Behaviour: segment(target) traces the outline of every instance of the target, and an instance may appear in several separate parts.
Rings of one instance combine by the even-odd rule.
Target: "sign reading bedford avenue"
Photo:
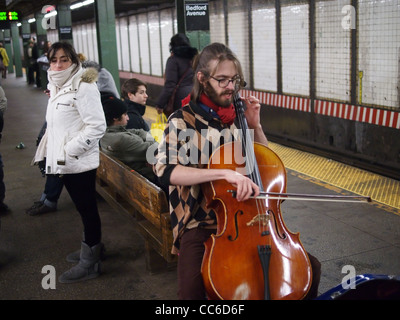
[[[198,31],[202,30],[204,31],[208,31],[210,27],[209,24],[209,13],[208,2],[206,1],[201,2],[187,1],[185,4],[186,31]]]

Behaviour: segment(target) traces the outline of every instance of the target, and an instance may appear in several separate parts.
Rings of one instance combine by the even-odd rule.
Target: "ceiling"
[[[0,0],[0,7],[4,7],[7,11],[11,10],[19,12],[22,19],[28,19],[34,17],[34,13],[41,12],[43,7],[51,3],[52,5],[65,4],[73,4],[84,0],[55,0],[51,1],[47,0]],[[115,0],[114,2],[116,15],[123,14],[132,11],[136,11],[142,9],[147,9],[154,6],[168,6],[175,5],[175,0]],[[94,19],[94,4],[90,4],[90,5],[71,11],[72,22],[84,21],[87,20]]]

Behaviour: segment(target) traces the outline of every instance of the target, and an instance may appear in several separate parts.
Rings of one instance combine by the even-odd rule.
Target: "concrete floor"
[[[0,300],[177,300],[176,268],[172,268],[156,274],[150,274],[145,267],[143,239],[135,230],[129,218],[115,211],[99,197],[99,205],[103,229],[103,241],[106,247],[106,259],[102,265],[103,274],[96,279],[74,284],[61,284],[57,282],[55,289],[43,289],[42,282],[46,274],[41,272],[44,266],[53,266],[57,277],[72,266],[65,259],[66,255],[80,247],[82,223],[66,191],[62,193],[57,212],[33,217],[25,214],[25,210],[38,200],[43,190],[45,181],[37,167],[32,167],[30,163],[36,149],[35,140],[44,121],[47,98],[40,89],[27,85],[25,79],[11,75],[1,82],[8,98],[8,109],[5,115],[5,125],[0,151],[3,156],[6,188],[6,202],[12,210],[1,217],[0,244]],[[378,204],[285,201],[282,205],[283,218],[291,231],[299,233],[305,249],[318,258],[322,264],[322,275],[319,290],[322,294],[340,283],[346,274],[341,272],[344,266],[353,266],[357,274],[400,274],[400,216]],[[288,170],[288,192],[317,193],[329,194],[338,191],[328,185],[303,178],[295,172]],[[21,142],[25,143],[26,149],[15,148]]]
[[[8,99],[8,108],[5,115],[5,124],[0,151],[3,157],[5,175],[6,193],[6,202],[12,211],[1,217],[0,244],[0,299],[107,299],[176,299],[176,270],[171,270],[153,275],[146,270],[144,255],[144,241],[131,224],[131,218],[116,212],[99,197],[98,203],[102,221],[103,241],[106,247],[106,259],[102,265],[102,276],[94,280],[68,285],[56,283],[56,289],[42,289],[42,280],[48,273],[42,273],[42,267],[49,265],[54,267],[57,277],[73,265],[65,260],[67,254],[80,248],[82,233],[82,222],[65,189],[62,194],[58,206],[58,211],[38,216],[28,216],[24,210],[38,200],[43,190],[45,181],[36,165],[31,167],[30,163],[36,149],[35,140],[44,121],[47,97],[40,89],[27,85],[24,79],[10,75],[2,84]],[[25,143],[25,149],[15,148],[21,142]]]

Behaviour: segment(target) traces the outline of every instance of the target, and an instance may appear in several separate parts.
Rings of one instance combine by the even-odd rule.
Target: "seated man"
[[[146,159],[146,153],[148,148],[156,142],[149,132],[142,129],[125,129],[130,116],[127,115],[127,106],[121,99],[110,96],[102,101],[107,125],[106,133],[100,141],[101,149],[107,154],[114,157],[144,176],[153,183],[158,184],[158,180],[153,172],[152,167]]]
[[[129,119],[126,128],[144,129],[146,131],[150,130],[149,126],[143,118],[146,110],[146,102],[148,97],[147,92],[147,85],[143,82],[136,78],[132,78],[125,81],[121,88],[121,93],[128,108],[128,113]]]

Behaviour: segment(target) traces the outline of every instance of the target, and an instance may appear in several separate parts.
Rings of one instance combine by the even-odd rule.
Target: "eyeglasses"
[[[220,88],[225,88],[229,86],[229,83],[232,83],[235,88],[237,84],[240,83],[241,78],[239,77],[241,76],[235,76],[234,78],[230,79],[218,79],[212,76],[209,77],[217,81]]]

